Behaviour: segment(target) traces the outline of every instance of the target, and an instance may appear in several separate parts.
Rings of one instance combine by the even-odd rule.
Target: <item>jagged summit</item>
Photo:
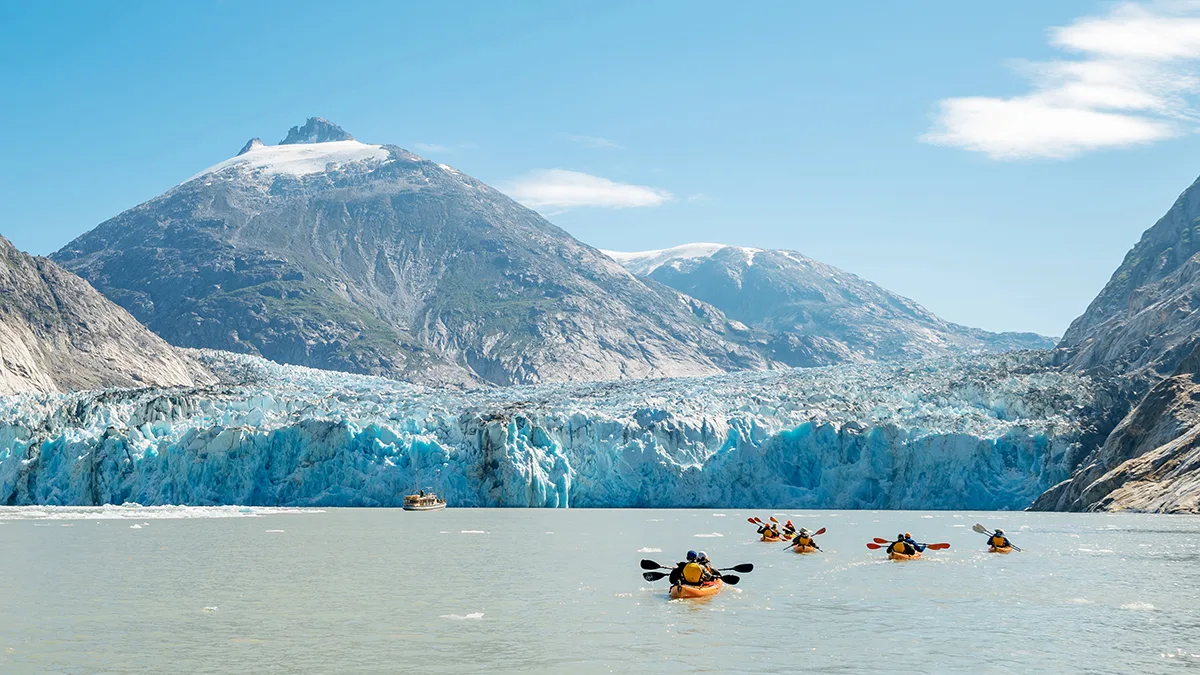
[[[256,137],[249,140],[235,156],[241,156],[257,148],[265,147],[265,145],[261,139]]]
[[[292,127],[285,138],[278,145],[306,144],[356,140],[352,136],[336,124],[319,117],[313,117],[308,119],[304,125]]]

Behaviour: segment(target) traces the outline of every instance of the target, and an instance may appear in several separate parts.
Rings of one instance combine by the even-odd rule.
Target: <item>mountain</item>
[[[1185,190],[1164,216],[1143,234],[1087,310],[1070,325],[1057,350],[1057,361],[1070,370],[1111,375],[1121,388],[1114,410],[1126,414],[1100,447],[1090,454],[1072,477],[1043,494],[1031,508],[1042,510],[1140,510],[1200,513],[1200,410],[1200,286],[1200,180]]]
[[[886,360],[931,356],[964,351],[1002,351],[1021,348],[1051,348],[1053,340],[1031,333],[992,333],[943,321],[916,303],[847,272],[792,251],[759,249],[706,243],[695,243],[662,250],[631,253],[605,251],[633,274],[656,281],[712,305],[729,317],[747,326],[772,334],[771,356],[790,365],[804,366],[859,361]]]
[[[743,343],[717,310],[658,285],[635,278],[611,260],[494,189],[450,167],[431,162],[395,146],[364,144],[328,121],[313,117],[274,147],[252,138],[239,154],[201,172],[162,195],[122,213],[76,239],[53,256],[173,344],[257,354],[278,362],[437,383],[510,383],[693,375],[769,367],[770,361]]]
[[[191,386],[213,381],[208,372],[142,326],[129,313],[108,300],[85,282],[47,259],[34,257],[18,251],[8,240],[0,236],[0,395],[28,392],[48,393],[109,388]]]

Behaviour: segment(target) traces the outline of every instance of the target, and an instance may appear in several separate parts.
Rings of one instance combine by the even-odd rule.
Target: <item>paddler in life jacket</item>
[[[689,550],[689,562],[686,562],[680,569],[680,580],[675,584],[684,585],[699,586],[708,580],[707,565],[700,561],[703,554],[698,554]]]
[[[1012,547],[1011,543],[1004,534],[1001,529],[996,529],[992,536],[988,539],[989,546],[996,548],[1003,548]]]
[[[912,538],[910,533],[904,533],[898,535],[896,540],[888,547],[887,552],[908,555],[914,555],[915,553],[923,551],[925,547],[918,544]]]
[[[796,534],[796,530],[791,521],[789,519],[784,526],[782,532],[784,538],[792,538]]]
[[[759,527],[758,532],[763,538],[779,538],[779,533],[773,524],[765,523]]]
[[[704,570],[704,581],[711,581],[720,577],[720,573],[713,567],[705,552],[701,551],[697,553],[697,562],[703,566]]]
[[[792,539],[794,546],[805,547],[811,547],[819,549],[807,528],[801,528]]]
[[[683,573],[686,567],[690,564],[694,564],[697,559],[698,555],[696,551],[692,550],[687,552],[686,560],[677,563],[670,573],[668,578],[671,585],[679,585],[683,577]]]

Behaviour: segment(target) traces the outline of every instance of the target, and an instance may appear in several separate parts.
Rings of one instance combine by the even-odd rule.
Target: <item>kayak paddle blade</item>
[[[811,535],[812,536],[816,536],[824,534],[826,532],[826,528],[822,527]]]
[[[972,528],[975,532],[985,534],[991,534],[991,532],[981,524],[976,523]]]
[[[740,577],[733,575],[724,575],[720,577],[724,583],[731,585],[737,585],[740,581]]]
[[[644,572],[642,576],[646,581],[650,582],[657,581],[669,575],[667,573],[659,572]]]
[[[641,559],[640,564],[641,568],[645,570],[655,570],[663,568],[660,564],[654,561],[646,559]]]

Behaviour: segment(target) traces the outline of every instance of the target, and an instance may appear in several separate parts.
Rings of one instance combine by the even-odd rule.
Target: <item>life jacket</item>
[[[779,532],[773,528],[769,528],[764,534],[765,537],[772,538],[779,538]]]
[[[687,564],[683,569],[683,579],[686,583],[693,584],[699,584],[703,581],[704,571],[703,566],[698,563],[693,562]]]
[[[915,553],[915,549],[905,541],[898,541],[891,544],[888,549],[888,553],[896,553],[910,555]]]
[[[806,537],[798,535],[793,539],[795,545],[808,547],[813,545],[813,541],[811,537]]]
[[[992,547],[999,548],[1006,547],[1009,545],[1006,538],[1001,535],[993,535],[990,539],[990,544]]]

